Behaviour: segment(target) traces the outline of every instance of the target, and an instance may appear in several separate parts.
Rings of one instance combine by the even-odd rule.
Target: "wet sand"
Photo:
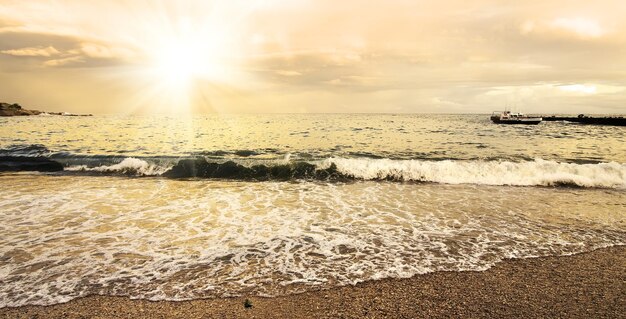
[[[367,282],[357,285],[274,298],[248,297],[253,307],[244,308],[244,298],[209,299],[179,302],[154,302],[117,297],[95,296],[77,299],[67,303],[43,307],[33,306],[0,309],[0,318],[351,318],[498,317],[624,318],[626,311],[626,246],[619,246],[572,256],[535,258],[518,260],[507,260],[484,272],[441,272],[417,276],[406,279],[389,279]]]

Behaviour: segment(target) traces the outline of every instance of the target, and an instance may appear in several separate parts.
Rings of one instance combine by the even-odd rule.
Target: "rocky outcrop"
[[[20,105],[16,103],[11,104],[7,103],[0,102],[0,116],[27,116],[44,114],[48,115],[71,116],[92,116],[92,114],[75,114],[64,112],[44,112],[36,110],[29,110],[25,109]]]
[[[23,109],[20,105],[16,103],[12,104],[4,103],[0,102],[0,116],[21,116],[38,115],[42,113],[42,112],[35,110],[29,110]]]
[[[62,171],[64,166],[60,163],[49,159],[45,157],[33,157],[11,156],[0,156],[0,172],[13,171],[34,171],[49,172]]]

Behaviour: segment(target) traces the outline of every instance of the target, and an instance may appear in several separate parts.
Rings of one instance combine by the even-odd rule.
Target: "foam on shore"
[[[2,233],[0,269],[0,307],[32,304],[49,305],[92,294],[120,295],[153,300],[181,300],[246,294],[272,296],[384,278],[402,278],[435,271],[485,270],[503,259],[572,254],[609,246],[626,244],[626,219],[619,208],[626,206],[622,190],[600,189],[495,187],[491,186],[363,182],[347,183],[301,182],[247,182],[203,180],[176,180],[152,178],[124,178],[77,176],[14,175],[0,175],[0,183],[12,186],[0,194],[0,229]]]

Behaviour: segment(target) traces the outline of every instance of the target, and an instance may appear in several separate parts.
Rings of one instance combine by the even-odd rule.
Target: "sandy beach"
[[[124,0],[102,1],[0,0],[0,318],[532,318],[626,318],[626,82],[621,71],[626,69],[626,0],[477,1],[340,1]]]
[[[179,302],[154,302],[142,300],[132,300],[122,297],[94,296],[78,299],[67,303],[44,307],[36,306],[0,309],[0,317],[5,318],[352,318],[487,317],[513,317],[622,318],[626,306],[626,247],[618,246],[572,256],[535,258],[505,261],[484,272],[441,272],[415,276],[407,279],[391,279],[366,282],[358,285],[272,298],[248,297],[198,300]],[[244,300],[249,299],[253,307],[244,308]]]

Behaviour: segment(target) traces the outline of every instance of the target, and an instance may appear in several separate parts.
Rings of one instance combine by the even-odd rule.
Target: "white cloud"
[[[344,86],[348,85],[355,86],[362,86],[375,85],[377,79],[374,77],[369,77],[353,75],[348,76],[343,76],[324,82],[331,85]]]
[[[8,55],[19,56],[38,57],[36,56],[43,57],[49,57],[60,54],[58,50],[51,46],[46,47],[31,47],[16,49],[6,50],[0,51],[0,52]]]
[[[626,87],[613,85],[597,84],[568,84],[566,85],[560,85],[556,86],[560,91],[565,92],[580,94],[588,95],[592,95],[599,94],[597,95],[607,94],[611,94],[620,93],[626,91]]]
[[[80,63],[84,62],[84,61],[83,57],[79,56],[73,56],[75,57],[70,57],[59,59],[47,60],[49,61],[44,62],[44,65],[50,67],[56,67],[65,65],[73,63]]]
[[[593,94],[597,93],[597,88],[595,85],[573,84],[571,85],[562,85],[558,87],[560,90],[568,92],[572,92],[589,94]]]
[[[81,49],[84,54],[89,57],[96,58],[110,59],[115,58],[129,58],[135,55],[132,51],[127,49],[114,47],[109,47],[97,44],[91,43],[81,43]]]
[[[581,36],[588,37],[599,37],[603,36],[606,32],[598,22],[594,20],[583,18],[558,18],[553,20],[551,24],[552,27],[560,29],[564,29],[575,33]]]
[[[301,73],[296,71],[286,70],[278,70],[274,72],[276,73],[276,74],[284,76],[299,76],[303,74]]]
[[[491,88],[483,94],[487,96],[532,96],[538,94],[546,96],[561,96],[574,94],[579,95],[611,94],[626,91],[626,88],[622,86],[599,84],[591,84],[587,83],[583,84],[577,83],[572,84],[554,83],[544,83],[538,84],[516,86],[496,86]]]

